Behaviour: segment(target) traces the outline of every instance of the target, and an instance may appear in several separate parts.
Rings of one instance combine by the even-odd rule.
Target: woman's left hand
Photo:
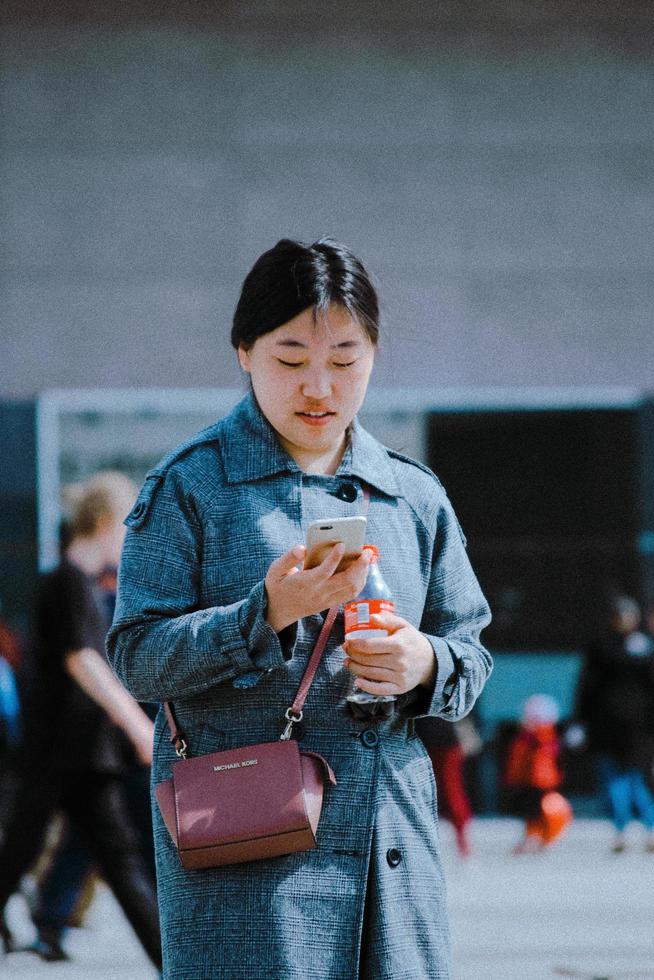
[[[344,647],[347,655],[344,665],[356,677],[355,687],[375,695],[396,695],[406,693],[419,685],[430,686],[435,679],[436,663],[434,651],[428,639],[409,622],[392,613],[382,613],[371,617],[371,626],[388,630],[389,636],[369,639],[346,640]]]

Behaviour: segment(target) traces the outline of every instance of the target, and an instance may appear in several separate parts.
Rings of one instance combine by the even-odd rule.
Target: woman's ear
[[[250,373],[250,354],[249,349],[246,349],[243,345],[239,345],[237,351],[239,362],[241,367],[245,372]]]

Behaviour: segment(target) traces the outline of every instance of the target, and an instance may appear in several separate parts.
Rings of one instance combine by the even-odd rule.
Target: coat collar
[[[222,453],[226,477],[230,484],[254,480],[284,472],[302,472],[294,459],[283,450],[272,427],[262,413],[253,394],[249,392],[223,421]],[[356,419],[352,423],[350,444],[342,460],[336,475],[356,477],[390,496],[401,496],[394,469],[386,449],[363,428]]]

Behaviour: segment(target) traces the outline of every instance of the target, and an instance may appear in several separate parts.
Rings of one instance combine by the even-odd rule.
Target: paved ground
[[[617,857],[610,852],[611,828],[603,821],[577,821],[553,850],[543,855],[512,857],[509,850],[519,835],[519,824],[509,820],[478,820],[473,826],[474,856],[462,862],[454,853],[449,826],[443,828],[457,980],[550,980],[565,977],[581,980],[654,980],[654,854],[645,854],[635,827],[630,850]],[[70,933],[66,945],[74,959],[71,964],[47,965],[28,954],[14,954],[0,963],[0,975],[7,980],[20,977],[36,980],[151,980],[155,975],[110,894],[102,888],[95,901],[87,928]],[[29,934],[23,902],[15,897],[8,911],[12,926],[26,939]]]
[[[550,980],[559,976],[587,980],[654,980],[654,854],[643,852],[642,839],[635,829],[628,852],[618,855],[611,853],[612,829],[606,821],[575,821],[565,838],[544,854],[515,857],[508,852],[520,835],[518,823],[507,821],[477,822],[473,828],[477,855],[465,862],[458,861],[448,847],[447,872],[457,980]],[[449,839],[446,826],[442,837]]]

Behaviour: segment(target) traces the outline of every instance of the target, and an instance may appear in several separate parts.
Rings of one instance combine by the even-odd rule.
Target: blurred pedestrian
[[[18,635],[3,615],[2,601],[0,599],[0,657],[4,659],[14,672],[18,671],[22,660],[22,645]]]
[[[63,957],[61,938],[70,926],[82,927],[93,900],[98,877],[96,866],[88,850],[73,827],[66,823],[47,854],[40,858],[35,890],[29,897],[31,917],[38,933],[32,948],[44,959],[53,961]],[[141,851],[154,881],[156,877],[149,786],[149,768],[142,765],[136,756],[129,740],[118,729],[115,734],[123,745],[124,769],[121,777],[132,824],[138,835]],[[113,616],[116,590],[117,568],[107,565],[95,579],[105,603],[108,619]],[[152,720],[156,712],[156,706],[143,704],[142,708]]]
[[[0,616],[0,773],[2,773],[11,749],[18,741],[20,729],[20,721],[19,698],[16,680],[16,673],[20,664],[20,648],[16,635]],[[3,807],[0,806],[0,815]]]
[[[525,701],[518,730],[509,744],[503,780],[507,789],[511,811],[525,821],[524,836],[514,849],[515,854],[530,853],[542,850],[558,838],[573,817],[569,802],[557,791],[562,783],[562,773],[559,766],[560,744],[557,729],[559,710],[556,701],[548,695],[534,694]]]
[[[108,624],[106,604],[96,584],[96,576],[108,564],[117,564],[124,535],[122,520],[136,496],[131,481],[116,473],[103,473],[89,480],[73,496],[68,543],[60,566],[41,577],[35,602],[32,647],[26,658],[26,672],[21,689],[23,732],[19,761],[19,787],[0,851],[0,910],[4,906],[41,849],[50,818],[60,809],[94,858],[155,966],[160,966],[161,959],[155,883],[141,855],[138,837],[130,820],[122,781],[123,761],[116,725],[129,738],[143,766],[151,763],[153,724],[115,677],[104,657],[104,640]],[[60,936],[44,937],[53,948],[60,942]]]
[[[20,705],[16,675],[21,663],[21,650],[18,638],[14,631],[2,617],[2,604],[0,600],[0,782],[3,788],[1,794],[4,798],[4,785],[3,778],[10,759],[11,752],[18,742],[20,731]],[[3,821],[4,809],[3,800],[0,798],[0,828]]]
[[[468,830],[472,815],[472,809],[465,781],[465,759],[481,749],[481,740],[471,719],[467,717],[454,723],[438,718],[427,718],[416,720],[416,730],[425,745],[433,766],[436,783],[439,816],[448,820],[454,827],[457,850],[462,857],[468,857],[472,852]]]
[[[19,741],[20,731],[20,706],[17,683],[15,674],[21,664],[21,650],[17,635],[2,617],[2,606],[0,601],[0,845],[4,836],[4,828],[10,813],[16,790],[16,780],[13,763],[13,754]],[[13,938],[5,920],[4,913],[0,909],[0,943],[5,951],[13,947]]]
[[[654,599],[650,598],[646,605],[643,620],[643,630],[652,641],[654,641]]]
[[[577,692],[577,717],[585,729],[588,747],[595,757],[599,779],[607,799],[616,833],[612,849],[617,853],[624,851],[627,845],[625,830],[632,818],[641,821],[646,831],[645,849],[654,852],[654,797],[648,782],[654,758],[654,640],[641,630],[641,611],[637,601],[626,595],[618,595],[610,601],[606,617],[595,638],[588,646]]]

